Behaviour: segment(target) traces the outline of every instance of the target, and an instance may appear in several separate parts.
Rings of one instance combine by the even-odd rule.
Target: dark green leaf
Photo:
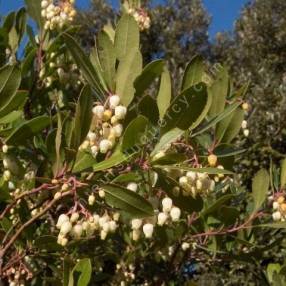
[[[133,98],[135,93],[134,82],[135,78],[141,73],[142,67],[142,56],[140,52],[135,50],[131,50],[126,56],[122,58],[119,64],[116,75],[116,94],[120,96],[121,102],[123,105],[128,106],[131,102]]]
[[[116,28],[114,44],[116,52],[117,59],[121,60],[127,56],[131,52],[139,50],[139,28],[133,16],[126,14],[122,16],[118,23]]]
[[[252,194],[254,201],[254,212],[258,210],[262,205],[266,199],[268,190],[269,189],[270,181],[268,172],[265,170],[263,169],[259,171],[255,176],[252,183]]]
[[[211,102],[211,97],[208,96],[206,85],[201,83],[188,89],[174,99],[167,111],[161,124],[162,128],[162,132],[165,133],[170,130],[176,127],[181,129],[186,130],[190,128],[195,128],[204,118],[210,106]]]
[[[159,111],[160,117],[161,120],[164,116],[167,110],[170,105],[171,98],[172,96],[172,92],[171,77],[169,72],[167,68],[165,68],[163,72],[161,77],[160,86],[157,98],[157,103]]]
[[[182,83],[182,87],[181,90],[183,91],[201,82],[202,82],[202,80],[205,68],[203,58],[200,56],[195,56],[187,66],[185,71]]]
[[[81,48],[73,37],[66,33],[64,33],[63,36],[64,39],[67,47],[73,57],[74,60],[80,69],[84,77],[87,81],[97,92],[100,98],[99,99],[103,101],[104,101],[105,97],[105,93],[109,91],[108,90],[107,87],[100,84],[100,80],[96,70],[94,68],[86,54]]]
[[[19,144],[24,144],[26,140],[32,139],[34,134],[36,134],[45,128],[50,124],[50,118],[47,116],[40,116],[25,122],[16,128],[12,133],[6,140],[6,144],[10,145]]]
[[[127,212],[128,215],[133,217],[140,218],[153,216],[153,209],[151,204],[142,197],[136,193],[127,189],[114,185],[107,185],[102,188],[105,190],[105,194],[106,202],[111,206]]]
[[[229,76],[227,71],[224,67],[218,74],[216,79],[212,85],[209,89],[210,94],[212,97],[212,104],[209,111],[209,115],[211,116],[215,116],[219,114],[224,110],[226,102],[226,98],[228,93],[229,83]]]
[[[146,131],[148,126],[148,119],[145,117],[140,115],[132,121],[131,122],[127,127],[124,132],[121,146],[121,150],[124,152],[128,151],[128,150],[137,145],[138,145],[138,147],[144,144],[145,142],[144,140]]]
[[[112,91],[113,92],[115,88],[115,71],[116,57],[114,47],[112,42],[110,38],[105,32],[101,32],[98,37],[98,53],[102,69],[103,69],[103,75],[108,86],[111,92]]]
[[[136,91],[136,96],[139,97],[143,94],[146,89],[150,86],[155,79],[161,75],[164,69],[165,64],[163,60],[155,60],[145,66],[141,74],[139,75],[134,84]]]

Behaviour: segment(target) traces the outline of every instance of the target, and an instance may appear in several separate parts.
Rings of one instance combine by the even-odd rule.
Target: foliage
[[[248,123],[250,132],[247,140],[243,139],[242,142],[248,150],[247,159],[240,162],[239,168],[245,170],[245,177],[251,177],[256,170],[262,166],[269,166],[270,158],[274,159],[277,164],[283,157],[286,151],[285,146],[285,82],[285,51],[286,35],[284,27],[286,22],[285,13],[286,4],[285,1],[276,0],[272,1],[268,0],[256,0],[244,8],[239,18],[236,22],[234,35],[218,34],[216,43],[213,48],[214,61],[224,61],[231,68],[231,72],[237,80],[237,84],[241,84],[249,82],[249,90],[247,97],[251,107],[248,117]]]
[[[96,44],[88,55],[75,38],[77,30],[63,14],[65,5],[53,7],[53,17],[47,16],[51,2],[43,0],[41,6],[47,19],[34,17],[41,14],[41,8],[32,1],[26,1],[27,9],[38,25],[38,36],[34,35],[26,20],[26,10],[7,16],[1,29],[5,41],[2,48],[10,52],[3,54],[0,72],[0,132],[2,148],[1,157],[3,163],[0,185],[0,272],[1,278],[13,285],[165,285],[181,285],[198,281],[196,273],[212,267],[222,267],[230,260],[232,264],[244,263],[246,268],[257,264],[252,280],[256,283],[285,283],[283,256],[269,262],[273,255],[268,251],[277,249],[282,242],[286,216],[285,191],[285,161],[282,167],[259,171],[253,179],[251,193],[240,185],[238,176],[233,169],[235,157],[245,151],[234,145],[245,113],[241,89],[234,89],[227,69],[222,67],[214,73],[209,72],[201,57],[194,57],[187,66],[180,86],[172,81],[167,63],[161,59],[145,64],[140,50],[140,24],[143,20],[124,8],[115,26],[110,25],[99,32]],[[24,50],[24,58],[17,58],[16,52],[24,35],[29,35],[29,41]],[[57,19],[54,27],[52,18],[59,15],[65,20]],[[69,1],[68,11],[73,11],[73,1]]]

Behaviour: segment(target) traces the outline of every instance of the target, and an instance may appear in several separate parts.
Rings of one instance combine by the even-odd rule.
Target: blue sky
[[[224,31],[231,30],[233,27],[234,20],[239,16],[240,11],[244,4],[250,1],[246,0],[203,0],[206,7],[212,17],[212,23],[210,29],[210,35],[213,36],[216,32],[220,31]],[[6,14],[8,11],[16,9],[23,6],[24,0],[0,0],[0,14]],[[77,5],[84,8],[88,6],[89,0],[77,0]],[[112,0],[113,3],[117,3],[119,1]],[[41,1],[39,0],[33,0],[36,1]]]

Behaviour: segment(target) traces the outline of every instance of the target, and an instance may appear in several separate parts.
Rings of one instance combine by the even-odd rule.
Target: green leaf
[[[286,159],[284,159],[281,163],[281,168],[280,183],[280,187],[283,188],[286,186]]]
[[[26,91],[19,91],[14,94],[14,95],[10,97],[8,102],[6,102],[6,104],[0,108],[0,117],[4,116],[13,111],[18,109],[23,108],[24,104],[26,101],[28,94],[28,92]]]
[[[169,145],[175,141],[181,136],[184,134],[184,131],[178,128],[174,128],[166,133],[161,137],[159,142],[156,145],[153,150],[151,154],[151,156],[153,156],[160,151],[165,149],[170,146]]]
[[[116,77],[116,94],[120,96],[121,102],[123,105],[128,106],[131,102],[135,94],[134,81],[141,72],[142,68],[142,56],[140,52],[135,50],[131,50],[120,62],[117,70]]]
[[[79,274],[78,280],[76,284],[78,286],[88,286],[91,278],[92,271],[92,267],[90,259],[86,258],[82,259],[77,263],[73,269],[72,274],[72,280],[71,278],[68,285],[70,286],[74,285],[74,274]]]
[[[210,206],[206,208],[202,211],[200,215],[203,216],[205,216],[217,211],[220,207],[221,207],[227,202],[233,198],[234,196],[233,194],[229,194],[221,197],[217,200]]]
[[[96,172],[105,170],[116,166],[126,161],[131,158],[134,154],[135,153],[129,154],[124,154],[118,150],[112,154],[112,156],[107,159],[103,160],[103,161],[93,165],[93,170]]]
[[[161,78],[159,91],[157,97],[157,103],[159,111],[160,117],[161,120],[164,116],[167,110],[170,105],[171,98],[172,96],[172,92],[171,77],[169,72],[167,68],[165,68],[162,74]]]
[[[211,97],[208,96],[206,85],[201,83],[186,90],[174,99],[167,111],[165,115],[161,124],[162,128],[162,132],[165,133],[170,130],[176,127],[183,130],[192,129],[199,125],[204,118],[207,113],[211,103]]]
[[[201,56],[195,56],[190,62],[187,66],[185,71],[182,83],[182,87],[181,90],[183,91],[201,82],[202,82],[203,75],[205,70],[205,67],[203,59]]]
[[[43,19],[41,15],[41,1],[29,0],[25,0],[25,1],[29,15],[33,18],[38,25],[41,31],[43,27]]]
[[[226,102],[226,98],[228,93],[229,83],[229,76],[227,71],[224,67],[219,73],[217,77],[217,78],[209,89],[209,91],[213,99],[212,104],[209,111],[209,115],[211,116],[215,116],[221,113],[224,109]]]
[[[155,60],[145,66],[142,72],[137,78],[134,84],[136,91],[136,97],[140,97],[144,92],[152,83],[155,79],[161,75],[164,69],[165,64],[163,60]]]
[[[252,194],[254,201],[254,212],[258,211],[264,202],[267,196],[267,193],[269,189],[270,181],[268,172],[264,169],[263,169],[259,171],[255,176],[252,183]]]
[[[118,60],[122,60],[124,58],[129,54],[135,51],[139,50],[139,28],[133,16],[126,14],[121,17],[121,18],[118,23],[116,28],[114,44],[117,58]]]
[[[128,151],[128,150],[137,145],[138,145],[138,147],[145,143],[143,141],[148,125],[148,119],[145,117],[140,115],[132,121],[129,124],[125,130],[122,141],[121,147],[121,151],[124,152]]]
[[[90,154],[88,153],[78,152],[77,155],[76,161],[74,166],[72,170],[73,173],[78,173],[86,170],[92,168],[96,161],[94,157]]]
[[[21,79],[21,73],[19,68],[15,66],[7,65],[0,69],[0,106],[1,108],[9,102],[16,92],[20,85]]]
[[[18,44],[19,44],[25,33],[26,29],[26,24],[27,16],[25,8],[22,8],[17,12],[16,17],[16,21],[15,26],[18,36],[18,40],[19,38]]]
[[[153,216],[153,209],[151,204],[146,200],[142,197],[136,193],[127,189],[114,185],[107,185],[102,188],[105,190],[105,198],[107,203],[111,206],[117,208],[126,212],[132,217],[141,218]]]
[[[204,124],[198,127],[198,130],[197,128],[193,134],[192,132],[192,137],[195,137],[200,134],[203,133],[209,129],[213,127],[218,123],[230,115],[233,111],[237,109],[237,107],[241,105],[241,103],[240,102],[236,102],[226,107],[223,112],[214,117]]]
[[[246,151],[246,149],[238,149],[233,146],[234,145],[226,144],[221,144],[215,148],[213,152],[216,156],[220,158],[232,156],[240,154]]]
[[[115,76],[115,72],[116,56],[113,44],[109,36],[105,32],[101,32],[98,37],[98,53],[105,80],[110,90],[110,91],[114,91],[115,86],[115,82],[114,80]]]
[[[216,132],[215,133],[216,139],[218,142],[222,142],[229,143],[236,137],[239,132],[241,128],[241,124],[244,118],[244,111],[240,108],[238,108],[229,115],[222,120],[217,126]]]
[[[25,141],[33,138],[33,136],[45,128],[50,124],[50,118],[47,116],[39,116],[23,123],[14,130],[6,140],[6,144],[11,145],[17,144],[22,145],[26,142]]]
[[[83,142],[87,135],[89,131],[92,119],[92,107],[93,101],[90,88],[88,85],[84,86],[79,97],[76,107],[75,120],[73,134],[73,142],[72,146],[76,151],[82,142]]]
[[[66,45],[72,56],[74,60],[80,69],[83,75],[86,80],[97,92],[100,97],[100,100],[104,101],[105,97],[105,94],[108,90],[106,86],[101,85],[99,76],[97,72],[94,68],[86,54],[81,48],[73,37],[66,33],[63,33],[63,37],[65,41]]]
[[[12,111],[12,112],[3,117],[0,118],[0,124],[8,124],[13,122],[23,117],[23,112],[21,111]]]
[[[138,105],[138,113],[142,115],[149,119],[150,123],[151,123],[155,126],[157,126],[159,118],[159,112],[157,104],[155,99],[151,96],[147,94],[141,99]]]

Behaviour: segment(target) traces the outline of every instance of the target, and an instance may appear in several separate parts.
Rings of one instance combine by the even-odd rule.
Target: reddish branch
[[[45,208],[32,218],[21,226],[11,238],[6,245],[1,247],[0,252],[0,274],[2,273],[2,269],[3,259],[4,256],[8,250],[14,243],[24,230],[38,219],[43,216],[46,212],[52,208],[53,206],[58,200],[54,199],[50,201]],[[73,194],[73,190],[72,190],[62,194],[62,197],[65,197],[70,195]]]

